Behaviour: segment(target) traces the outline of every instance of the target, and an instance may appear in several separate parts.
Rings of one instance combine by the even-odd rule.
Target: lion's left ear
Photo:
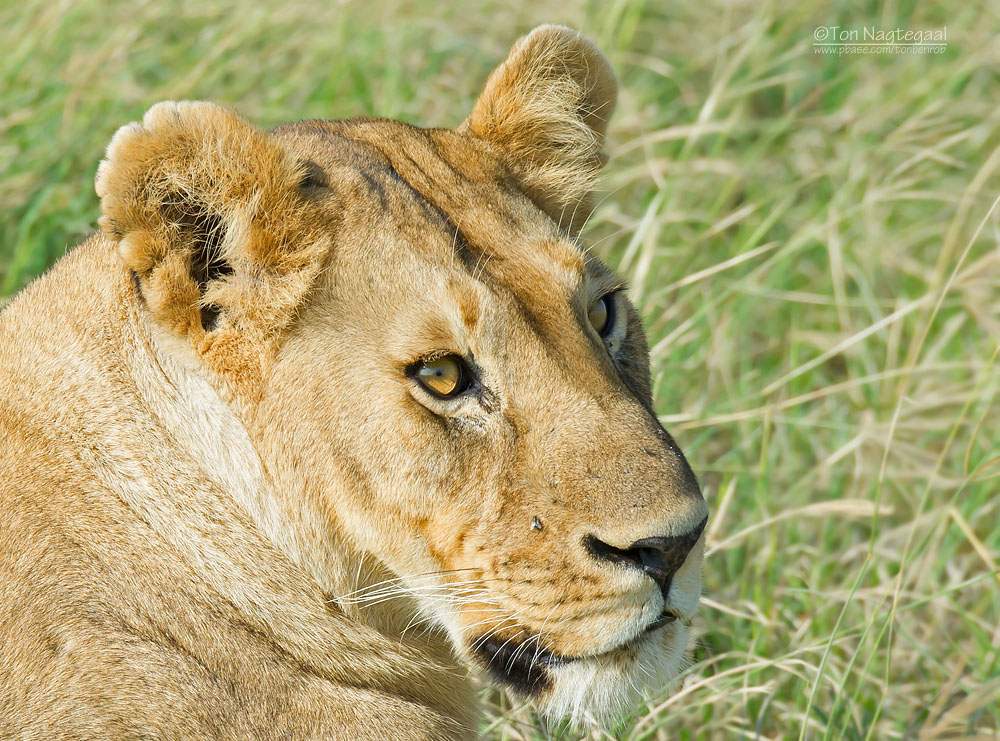
[[[506,61],[491,74],[469,117],[458,129],[488,142],[503,152],[531,198],[554,219],[575,232],[581,227],[589,214],[585,203],[607,158],[603,151],[607,126],[614,109],[617,95],[617,82],[608,62],[597,48],[577,32],[562,26],[545,25],[537,28],[515,43]]]

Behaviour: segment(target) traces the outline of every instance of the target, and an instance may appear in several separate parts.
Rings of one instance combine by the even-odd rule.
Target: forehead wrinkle
[[[322,163],[331,182],[329,186],[339,196],[334,206],[342,217],[352,218],[357,230],[370,230],[370,239],[352,239],[338,246],[337,253],[358,253],[365,261],[387,262],[396,262],[400,256],[393,257],[394,251],[406,251],[416,257],[440,254],[443,236],[450,232],[451,226],[444,215],[425,199],[396,172],[387,158],[370,144],[318,126],[315,121],[290,131],[282,132],[286,138],[292,138],[298,154]],[[460,239],[453,249],[460,256],[464,256]],[[327,145],[321,149],[314,147],[317,139]],[[303,137],[311,141],[307,144],[302,143]]]
[[[404,189],[411,197],[407,206],[421,208],[439,228],[419,230],[421,249],[448,258],[444,265],[458,268],[518,316],[512,326],[524,327],[536,339],[532,344],[564,374],[582,381],[577,342],[587,342],[574,309],[576,295],[586,283],[586,260],[579,249],[560,235],[554,223],[526,198],[504,185],[505,180],[497,166],[493,171],[463,172],[445,156],[463,144],[452,132],[422,130],[395,121],[389,136],[381,121],[358,120],[343,122],[315,122],[311,126],[352,145],[352,159],[377,165],[382,182]],[[476,334],[485,309],[478,291],[469,286],[445,313],[458,320],[466,337]],[[447,338],[440,326],[423,337],[424,342],[444,343]],[[475,150],[476,159],[482,159],[482,152]],[[509,329],[498,335],[509,336]],[[453,343],[466,338],[455,337]]]
[[[555,235],[555,225],[522,195],[508,186],[501,166],[489,152],[466,137],[442,130],[424,130],[397,122],[350,121],[349,136],[356,137],[378,150],[407,184],[438,211],[449,225],[456,251],[473,270],[481,270],[487,259],[495,265],[506,260],[530,260],[533,254],[525,248],[526,237],[533,241]],[[390,127],[374,126],[375,123],[392,123]],[[488,164],[470,164],[485,159]]]
[[[514,298],[528,324],[541,337],[551,334],[544,329],[564,307],[572,306],[574,293],[585,280],[585,261],[580,251],[561,237],[553,222],[525,197],[510,189],[500,166],[471,169],[448,159],[465,153],[459,149],[476,146],[453,132],[420,129],[403,124],[394,125],[389,136],[384,128],[373,129],[371,121],[360,121],[351,126],[349,136],[357,136],[380,152],[401,179],[439,214],[447,228],[449,257],[455,259],[476,280],[484,283],[493,291],[503,291]],[[473,153],[477,161],[482,159],[483,152],[477,147]]]
[[[568,270],[565,281],[569,287],[582,282],[585,272],[583,251],[561,237],[549,218],[534,208],[523,208],[528,202],[525,197],[517,198],[519,191],[506,185],[508,179],[497,164],[491,167],[462,161],[462,171],[445,155],[470,155],[476,163],[485,155],[477,146],[472,152],[454,150],[473,147],[468,138],[449,131],[420,129],[400,122],[369,119],[342,121],[309,120],[280,126],[273,133],[284,140],[318,139],[326,145],[324,153],[307,146],[295,147],[310,160],[322,154],[327,167],[348,167],[359,181],[363,181],[386,210],[386,186],[396,183],[449,233],[451,253],[477,278],[489,271],[513,285],[529,264],[544,273],[554,267]],[[529,214],[535,218],[516,218],[515,210]],[[400,172],[394,164],[402,163]],[[549,279],[564,277],[556,274]]]
[[[358,138],[339,131],[334,135],[372,152],[383,164],[383,168],[393,181],[403,188],[421,208],[425,214],[433,219],[448,238],[448,258],[457,258],[469,273],[475,274],[483,264],[484,253],[480,250],[474,249],[462,230],[460,220],[456,222],[432,199],[428,197],[405,177],[398,172],[389,158],[374,142],[364,138]],[[432,238],[421,242],[424,247],[430,243],[441,243]],[[423,231],[422,236],[431,236],[427,231]],[[355,123],[357,122],[335,122],[339,124]],[[414,160],[412,164],[419,169],[419,165]]]

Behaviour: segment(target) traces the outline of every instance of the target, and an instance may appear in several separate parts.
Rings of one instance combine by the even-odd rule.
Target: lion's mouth
[[[648,635],[678,620],[680,616],[670,611],[665,611],[635,636],[610,649],[594,654],[575,656],[561,655],[545,648],[538,643],[537,635],[524,640],[491,636],[477,640],[474,644],[474,652],[483,663],[494,680],[523,695],[536,696],[549,687],[552,682],[547,669],[587,659],[599,659],[632,648],[646,639]]]

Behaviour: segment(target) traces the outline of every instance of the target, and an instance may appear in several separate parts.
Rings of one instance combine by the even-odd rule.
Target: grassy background
[[[691,459],[713,508],[697,661],[672,694],[666,690],[625,725],[592,738],[929,738],[1000,735],[1000,450],[998,346],[1000,339],[1000,219],[993,203],[1000,190],[1000,8],[989,3],[840,0],[813,3],[632,0],[487,0],[477,3],[273,1],[227,5],[222,2],[30,2],[0,7],[0,297],[14,292],[94,228],[98,209],[91,182],[104,146],[116,129],[162,98],[204,98],[229,103],[264,126],[299,118],[377,114],[429,125],[456,125],[516,35],[545,20],[576,25],[606,49],[623,86],[604,201],[589,224],[587,237],[630,281],[651,337],[657,408]],[[947,29],[948,49],[939,55],[819,55],[811,47],[816,26]],[[567,728],[547,728],[527,710],[489,692],[486,738],[578,738]]]

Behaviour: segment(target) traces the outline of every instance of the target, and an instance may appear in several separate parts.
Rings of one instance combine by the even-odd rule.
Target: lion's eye
[[[423,361],[416,369],[414,375],[422,386],[431,393],[444,398],[451,398],[458,395],[468,388],[469,382],[469,375],[465,369],[464,363],[458,356],[448,355],[431,360]]]
[[[613,309],[610,295],[606,295],[595,302],[590,306],[588,313],[588,320],[601,337],[605,337],[612,327],[612,315]]]

